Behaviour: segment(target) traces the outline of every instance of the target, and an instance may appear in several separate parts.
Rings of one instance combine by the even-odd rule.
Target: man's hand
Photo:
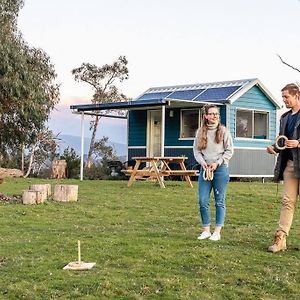
[[[277,152],[273,149],[275,149],[274,146],[271,145],[266,148],[266,149],[269,154],[273,154],[277,155]]]
[[[299,145],[299,141],[297,140],[286,140],[285,143],[286,148],[297,148]]]

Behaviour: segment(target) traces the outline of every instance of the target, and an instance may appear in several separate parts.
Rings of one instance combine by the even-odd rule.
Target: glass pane
[[[252,111],[249,111],[237,110],[236,117],[236,137],[241,137],[252,138]]]
[[[199,110],[182,110],[182,120],[181,133],[180,137],[183,138],[191,138],[195,137],[195,134],[199,126]]]
[[[268,115],[269,114],[265,113],[254,112],[254,138],[259,139],[267,139],[268,137],[268,128],[267,123],[268,119]]]

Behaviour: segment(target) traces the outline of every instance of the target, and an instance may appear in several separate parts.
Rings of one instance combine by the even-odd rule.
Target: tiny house
[[[266,152],[266,147],[274,142],[276,135],[277,111],[281,106],[262,83],[257,79],[240,80],[183,85],[156,87],[150,88],[132,101],[112,103],[81,105],[74,105],[70,108],[82,113],[93,111],[112,109],[127,109],[127,133],[128,159],[137,156],[188,156],[187,165],[192,166],[196,164],[193,154],[193,143],[196,131],[200,125],[202,114],[201,108],[206,104],[216,104],[220,109],[221,122],[229,129],[233,138],[235,154],[230,162],[229,171],[231,177],[272,177],[273,173],[275,158]]]

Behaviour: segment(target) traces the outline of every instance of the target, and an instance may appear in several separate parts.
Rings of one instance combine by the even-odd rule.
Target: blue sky
[[[88,103],[93,91],[87,84],[75,82],[71,74],[71,70],[86,61],[100,66],[107,63],[111,63],[121,55],[125,55],[129,62],[129,79],[120,85],[121,91],[133,99],[150,87],[168,85],[187,84],[258,77],[276,98],[280,101],[280,90],[286,83],[299,81],[299,73],[292,70],[282,64],[277,57],[278,53],[288,62],[299,68],[300,64],[299,48],[300,44],[299,34],[300,0],[165,0],[71,0],[25,0],[25,5],[19,16],[19,28],[30,45],[41,48],[48,53],[58,75],[58,81],[61,85],[61,102],[51,117],[50,126],[54,131],[74,135],[80,135],[80,121],[78,116],[72,115],[69,109],[70,104]],[[98,136],[108,135],[111,141],[125,142],[126,122],[119,120],[103,119],[100,124]],[[88,136],[88,124],[84,128]]]

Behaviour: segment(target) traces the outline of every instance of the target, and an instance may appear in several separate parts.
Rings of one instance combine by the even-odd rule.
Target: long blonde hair
[[[216,105],[208,104],[209,105],[205,105],[202,110],[203,114],[202,119],[201,126],[199,130],[197,145],[197,146],[199,150],[206,149],[207,145],[207,137],[208,125],[208,121],[205,117],[208,113],[209,109],[214,108],[219,109]],[[215,141],[216,143],[220,143],[221,142],[223,137],[222,126],[220,122],[219,123],[217,127],[215,137]]]

